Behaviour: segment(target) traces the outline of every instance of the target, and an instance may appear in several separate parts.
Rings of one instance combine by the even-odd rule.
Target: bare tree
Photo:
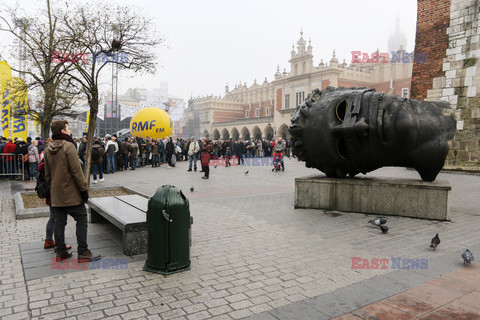
[[[95,3],[95,6],[78,6],[66,9],[63,18],[63,38],[69,45],[73,43],[72,52],[89,53],[89,63],[83,63],[80,59],[72,64],[72,69],[68,72],[70,77],[79,83],[87,98],[90,108],[89,126],[87,134],[87,140],[85,168],[84,174],[89,182],[91,166],[91,150],[99,104],[99,77],[103,69],[110,64],[117,64],[120,69],[130,69],[136,72],[143,71],[153,73],[156,69],[154,48],[163,41],[152,28],[154,24],[140,12],[138,12],[132,7],[119,6]]]
[[[60,53],[69,51],[69,43],[60,38],[59,27],[61,20],[57,17],[57,13],[50,7],[50,1],[46,0],[46,8],[33,14],[21,13],[17,8],[9,8],[0,15],[0,31],[7,32],[14,37],[15,43],[11,51],[17,61],[24,61],[23,65],[12,65],[12,70],[26,76],[28,87],[32,93],[38,92],[38,99],[34,103],[30,103],[22,115],[28,114],[42,126],[42,138],[48,138],[52,118],[58,115],[68,115],[72,106],[78,98],[79,91],[75,83],[70,82],[67,73],[71,67]]]

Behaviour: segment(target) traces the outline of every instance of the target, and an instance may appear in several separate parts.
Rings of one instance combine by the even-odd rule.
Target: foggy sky
[[[322,1],[252,0],[236,1],[220,0],[162,1],[136,0],[135,4],[148,16],[153,17],[157,29],[164,37],[165,43],[158,48],[158,70],[155,76],[141,76],[125,72],[120,73],[119,94],[133,87],[153,89],[161,82],[168,82],[170,93],[185,99],[193,96],[213,94],[223,95],[226,82],[232,90],[240,81],[250,86],[256,78],[261,85],[265,77],[271,82],[278,65],[289,72],[290,51],[300,36],[299,32],[303,27],[304,39],[312,41],[315,67],[321,60],[329,61],[335,48],[340,64],[344,58],[348,64],[351,60],[351,51],[374,52],[377,48],[382,52],[388,52],[388,38],[394,31],[397,14],[400,18],[401,28],[407,39],[407,51],[414,50],[417,0],[355,0]],[[44,5],[43,1],[22,0],[19,4],[22,8],[31,6]],[[0,54],[8,56],[4,34],[0,34]],[[131,5],[132,1],[114,0],[107,2]],[[77,1],[91,6],[96,1]],[[109,70],[105,72],[105,78],[108,83]],[[105,84],[103,90],[108,90],[109,86]]]

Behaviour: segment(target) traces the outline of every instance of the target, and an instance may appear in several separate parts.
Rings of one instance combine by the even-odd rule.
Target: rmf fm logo
[[[149,120],[142,122],[134,122],[132,125],[132,132],[148,130],[150,130],[155,126],[156,120],[147,121]],[[156,131],[157,133],[164,132],[164,128],[156,128]]]

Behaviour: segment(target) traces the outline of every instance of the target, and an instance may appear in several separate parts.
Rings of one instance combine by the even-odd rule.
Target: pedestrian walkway
[[[480,283],[480,274],[478,265],[460,269],[449,274],[410,289],[402,293],[369,305],[334,319],[338,320],[373,319],[391,320],[410,319],[480,319],[480,289],[478,284]]]
[[[146,167],[107,175],[105,182],[99,186],[125,186],[150,196],[161,186],[167,184],[179,187],[189,199],[191,214],[194,220],[192,227],[191,271],[165,276],[142,271],[145,259],[130,259],[127,268],[97,268],[53,275],[49,273],[24,275],[24,268],[36,266],[35,261],[23,261],[21,256],[38,253],[38,265],[45,267],[46,254],[34,244],[42,245],[47,218],[16,220],[11,197],[18,185],[12,182],[0,181],[1,210],[0,237],[0,319],[125,319],[136,318],[159,319],[240,319],[253,316],[288,319],[283,312],[309,304],[313,319],[325,319],[350,313],[458,270],[477,271],[477,264],[464,268],[459,254],[468,246],[476,256],[480,256],[480,176],[455,174],[440,174],[439,179],[447,179],[452,186],[451,209],[451,223],[387,216],[390,233],[386,236],[367,222],[373,215],[315,210],[294,210],[294,178],[310,175],[322,175],[318,170],[305,168],[303,163],[286,159],[286,172],[272,172],[271,167],[249,166],[211,168],[210,180],[202,180],[200,172],[187,172],[188,164],[180,161],[174,169]],[[387,269],[352,269],[352,256],[368,259],[400,257],[407,259],[428,259],[428,269],[394,270],[391,263]],[[368,175],[419,179],[415,172],[400,168],[385,168]],[[89,224],[89,243],[93,245],[104,235],[116,240],[106,224]],[[366,290],[357,296],[369,298],[357,301],[352,305],[336,307],[330,304],[331,296],[346,303],[360,289]],[[431,239],[438,232],[442,241],[436,253],[428,248]],[[69,218],[65,236],[75,237],[75,222]],[[306,312],[293,319],[308,319]],[[478,281],[473,284],[478,291],[480,285]],[[77,244],[71,242],[74,252]]]

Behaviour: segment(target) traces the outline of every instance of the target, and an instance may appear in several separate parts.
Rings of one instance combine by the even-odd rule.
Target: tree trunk
[[[53,119],[55,100],[56,99],[53,84],[49,83],[43,86],[44,92],[43,115],[42,120],[43,120],[41,124],[42,126],[41,138],[44,140],[48,139],[50,135],[50,126]]]
[[[96,120],[98,112],[98,100],[96,101],[92,101],[92,106],[91,104],[90,109],[89,124],[87,134],[87,143],[86,147],[85,164],[84,173],[87,183],[88,187],[90,183],[91,163],[91,153],[92,149],[93,141],[96,125]]]

